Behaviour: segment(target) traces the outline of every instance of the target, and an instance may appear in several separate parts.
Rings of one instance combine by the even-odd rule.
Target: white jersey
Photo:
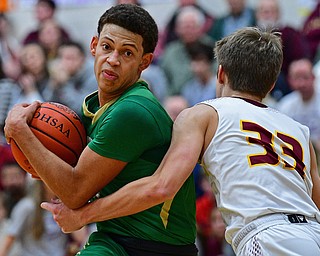
[[[207,173],[220,210],[227,225],[226,239],[230,244],[237,231],[256,218],[272,213],[298,213],[310,217],[315,217],[320,212],[311,198],[312,184],[310,170],[309,129],[283,114],[260,103],[232,97],[224,97],[200,103],[212,106],[217,111],[219,119],[217,130],[202,159],[203,168]]]

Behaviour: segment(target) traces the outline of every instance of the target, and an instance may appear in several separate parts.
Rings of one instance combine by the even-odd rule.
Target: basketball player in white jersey
[[[200,160],[209,177],[218,207],[227,225],[226,238],[238,256],[262,255],[283,256],[320,255],[320,181],[316,163],[315,153],[309,139],[309,129],[263,104],[262,100],[273,87],[279,74],[283,56],[279,35],[254,28],[244,28],[217,42],[215,50],[218,66],[218,78],[217,93],[221,98],[204,102],[182,112],[175,121],[171,146],[156,173],[152,176],[141,179],[127,185],[112,195],[94,202],[76,211],[69,210],[64,205],[44,203],[43,207],[51,211],[65,232],[73,231],[88,223],[112,218],[134,213],[171,199],[191,173],[195,164]],[[167,209],[170,218],[170,208]]]

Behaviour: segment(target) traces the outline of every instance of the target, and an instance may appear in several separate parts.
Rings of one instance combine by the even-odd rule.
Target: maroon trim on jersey
[[[264,104],[260,102],[253,100],[245,98],[235,96],[232,98],[236,98],[241,99],[245,101],[258,107],[264,108],[268,108],[269,107]]]

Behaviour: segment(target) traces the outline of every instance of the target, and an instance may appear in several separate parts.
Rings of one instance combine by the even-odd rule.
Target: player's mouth
[[[111,80],[115,80],[119,77],[118,76],[116,73],[109,70],[104,70],[103,69],[102,74],[105,79]]]

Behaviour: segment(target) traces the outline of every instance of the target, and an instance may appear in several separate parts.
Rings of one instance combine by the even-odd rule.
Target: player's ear
[[[142,60],[139,66],[139,69],[141,72],[147,68],[151,63],[153,59],[153,54],[151,53],[147,53],[143,55]]]
[[[98,42],[99,38],[97,36],[93,36],[95,37],[92,37],[90,45],[90,51],[93,57],[94,55],[95,57],[96,49]]]
[[[269,93],[274,89],[275,85],[275,84],[274,82],[271,88],[268,93]]]
[[[218,66],[217,75],[217,81],[218,83],[223,85],[225,82],[225,73],[223,68],[222,65],[220,65]]]

